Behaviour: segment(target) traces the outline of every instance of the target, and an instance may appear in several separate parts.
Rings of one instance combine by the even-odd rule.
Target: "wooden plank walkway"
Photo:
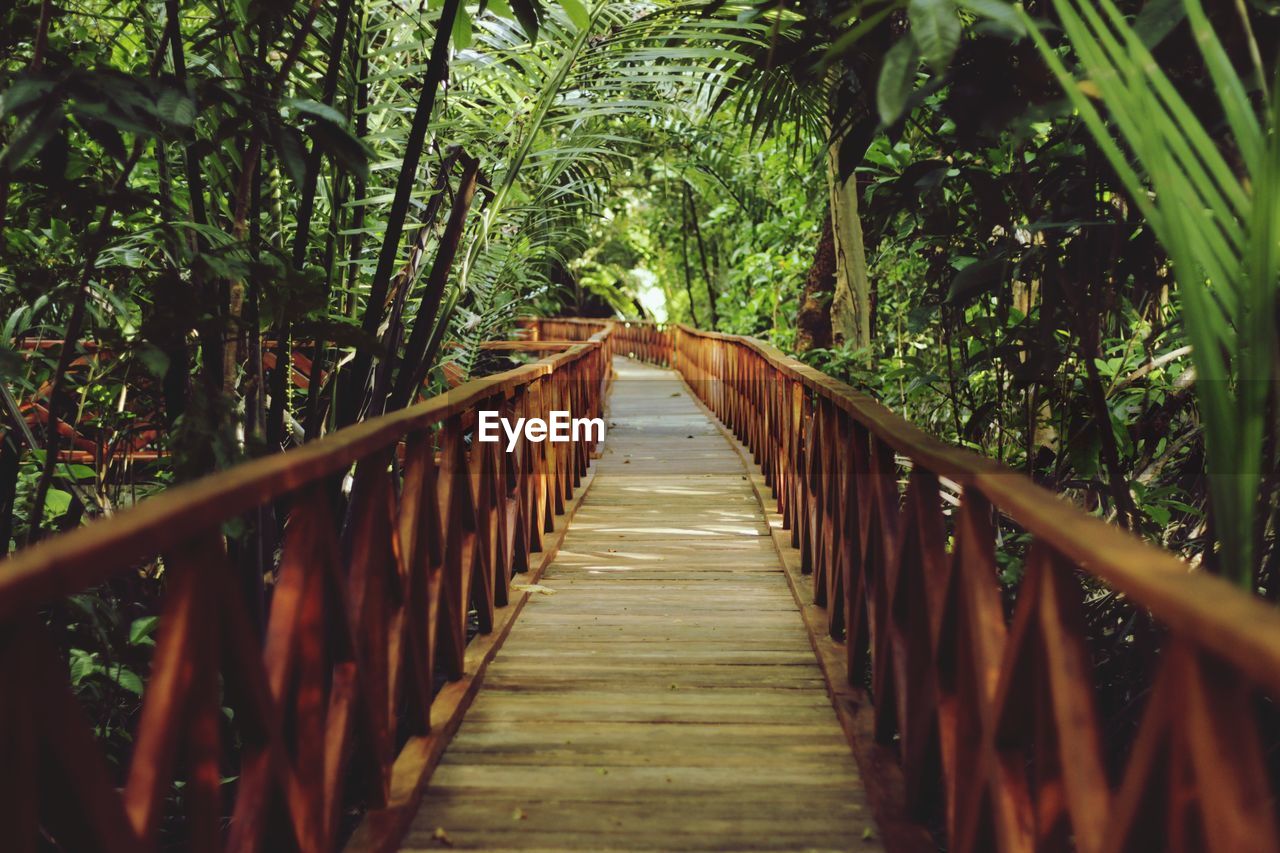
[[[439,764],[404,844],[409,849],[565,850],[880,850],[858,773],[828,696],[806,631],[740,458],[672,372],[619,359],[604,456],[554,562],[539,583],[555,593],[533,595],[488,671],[479,695]]]

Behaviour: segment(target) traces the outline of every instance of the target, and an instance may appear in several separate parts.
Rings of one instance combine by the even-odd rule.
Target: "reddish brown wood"
[[[39,789],[29,781],[38,774],[39,751],[38,726],[32,691],[23,690],[12,693],[0,704],[0,752],[6,770],[0,776],[0,820],[6,828],[7,842],[12,850],[24,853],[37,850],[39,835]],[[30,656],[20,643],[22,633],[19,625],[10,625],[0,630],[0,676],[6,684],[30,684],[32,677]]]
[[[192,848],[332,850],[345,808],[355,800],[377,808],[370,845],[388,845],[479,683],[467,666],[467,613],[477,611],[488,657],[524,597],[508,592],[513,573],[529,567],[581,487],[594,446],[519,442],[513,453],[466,440],[482,407],[535,418],[566,407],[579,417],[600,415],[614,353],[673,367],[748,450],[814,583],[806,622],[825,635],[824,668],[845,674],[836,702],[879,768],[894,753],[897,802],[876,801],[946,827],[949,850],[1277,850],[1276,802],[1259,731],[1259,703],[1280,693],[1280,616],[1273,608],[1068,505],[1017,473],[934,439],[854,390],[752,339],[649,323],[562,319],[524,322],[524,340],[494,347],[546,354],[539,362],[461,385],[449,394],[172,491],[116,517],[49,540],[8,560],[0,572],[0,674],[19,688],[0,705],[0,739],[6,761],[0,795],[11,847],[32,850],[42,832],[71,849],[155,849],[162,805],[181,771]],[[31,614],[50,601],[104,581],[163,555],[166,579],[161,627],[124,792],[117,792],[51,644]],[[1122,779],[1108,779],[1082,612],[1087,590],[1105,586],[1123,594],[1163,624],[1167,638]],[[219,525],[268,503],[288,509],[265,639],[259,640],[227,566]],[[1006,616],[995,560],[997,515],[1031,535],[1033,543],[1011,618]],[[233,708],[240,746],[239,767],[223,767],[221,706]],[[354,466],[350,505],[339,516],[332,488]],[[942,500],[942,477],[961,489],[959,508]],[[432,697],[436,671],[457,680]],[[239,776],[232,803],[221,778]]]
[[[1280,695],[1280,615],[1272,607],[1069,505],[1016,472],[964,450],[944,445],[854,390],[756,340],[677,326],[671,331],[674,363],[703,402],[746,444],[774,495],[829,631],[844,634],[848,689],[870,685],[874,739],[896,749],[905,779],[903,801],[922,819],[945,824],[948,848],[961,851],[1028,850],[1277,849],[1276,794],[1264,765],[1256,708],[1262,697]],[[1081,571],[1148,609],[1170,637],[1122,783],[1107,778],[1081,605],[1086,593],[1075,577]],[[1033,543],[1012,621],[1006,618],[997,576],[993,519],[997,514],[1033,536]],[[940,477],[963,490],[958,512],[940,499]],[[912,471],[904,493],[898,463]]]
[[[398,745],[428,737],[431,716],[442,712],[433,694],[436,662],[454,679],[465,675],[468,610],[480,611],[482,633],[510,622],[496,614],[513,600],[507,591],[514,569],[531,566],[527,550],[540,547],[586,472],[592,448],[585,443],[522,445],[511,455],[495,444],[466,441],[482,408],[548,417],[551,408],[567,408],[577,417],[598,415],[607,383],[607,328],[578,341],[532,347],[542,360],[460,386],[449,393],[285,453],[215,475],[16,555],[0,570],[0,672],[18,695],[0,705],[6,771],[0,789],[7,829],[16,849],[34,850],[41,833],[66,849],[156,850],[163,811],[180,779],[186,820],[182,835],[189,850],[334,849],[352,804],[382,810],[409,785]],[[89,723],[69,692],[65,672],[30,613],[44,603],[160,559],[166,586],[158,636],[124,791],[114,791]],[[287,515],[264,639],[253,627],[227,561],[220,526],[266,504]],[[225,766],[223,705],[231,708],[239,742],[238,766]],[[336,513],[335,479],[354,466],[348,506]]]

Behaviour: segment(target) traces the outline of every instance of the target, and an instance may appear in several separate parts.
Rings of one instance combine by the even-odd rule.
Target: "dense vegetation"
[[[658,275],[672,317],[728,331],[760,335],[859,385],[937,434],[1002,460],[1089,508],[1251,588],[1273,595],[1275,448],[1271,393],[1276,357],[1274,319],[1274,188],[1262,177],[1274,152],[1270,97],[1277,19],[1260,3],[1251,12],[1175,2],[1131,4],[1123,33],[1160,65],[1151,73],[1112,49],[1093,4],[1053,4],[1046,12],[1083,44],[1095,39],[1078,83],[1064,74],[1076,51],[1016,36],[1020,23],[989,3],[971,6],[991,18],[969,21],[953,52],[923,65],[916,81],[897,89],[895,57],[920,27],[894,12],[850,43],[854,30],[823,31],[816,8],[774,33],[771,51],[801,104],[777,99],[759,68],[728,102],[651,166],[650,189],[609,223],[606,246],[623,245]],[[832,220],[833,187],[853,170],[859,243],[866,260],[847,263],[868,330],[841,318],[840,211]],[[856,92],[847,111],[822,111],[843,93],[812,69],[832,67],[834,54],[844,58]],[[1192,234],[1214,221],[1233,225],[1218,245],[1185,246]],[[1130,125],[1088,113],[1127,96]],[[1109,93],[1096,84],[1110,75],[1139,83],[1139,95]],[[841,143],[833,178],[824,162],[831,127]],[[1199,206],[1200,221],[1173,222],[1171,216]],[[1234,305],[1217,282],[1243,294]],[[1211,257],[1228,258],[1235,268],[1214,267]],[[1196,38],[1213,40],[1202,57]],[[1173,185],[1149,198],[1159,180]],[[1250,195],[1254,222],[1239,195]]]
[[[1280,8],[1270,0],[1210,4],[1194,0],[1101,1],[887,0],[680,2],[283,2],[20,0],[0,11],[0,355],[4,410],[0,462],[0,544],[8,551],[131,505],[174,483],[297,445],[502,365],[479,348],[524,312],[645,317],[764,337],[870,392],[936,434],[1002,460],[1086,507],[1257,593],[1275,597],[1280,484],[1275,291],[1280,277],[1280,83],[1276,77]],[[48,616],[65,637],[73,679],[120,758],[141,691],[163,572],[156,570],[72,601]],[[225,531],[258,596],[268,595],[278,529],[265,512]],[[1019,531],[1009,529],[1005,582],[1016,588]],[[1098,629],[1128,642],[1108,595]]]

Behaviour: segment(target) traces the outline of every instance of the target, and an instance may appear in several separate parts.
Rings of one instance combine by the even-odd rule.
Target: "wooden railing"
[[[620,321],[568,318],[527,318],[520,321],[525,340],[585,340],[608,329],[607,344],[610,354],[632,357],[642,361],[667,366],[672,364],[674,353],[673,325],[641,321]]]
[[[866,728],[897,757],[905,809],[924,822],[939,815],[949,850],[1278,850],[1274,741],[1276,717],[1271,699],[1280,695],[1280,615],[1274,607],[1084,512],[1004,465],[938,441],[868,397],[758,340],[674,326],[667,330],[633,323],[631,333],[668,357],[698,395],[754,455],[812,580],[813,602],[825,609],[829,634],[844,640],[848,700],[871,717]],[[1156,624],[1147,690],[1133,684],[1142,711],[1133,730],[1116,735],[1117,719],[1100,714],[1093,638],[1086,632],[1085,603],[1116,594]],[[996,554],[996,516],[1032,537],[1015,595],[1001,589]],[[612,351],[624,350],[624,336],[614,329]],[[959,506],[943,500],[959,485]],[[1121,625],[1100,626],[1119,637]]]
[[[512,574],[530,567],[588,469],[591,447],[583,443],[520,443],[511,454],[493,443],[467,443],[478,409],[496,409],[509,416],[547,417],[552,408],[591,418],[600,415],[608,366],[604,332],[578,344],[532,346],[553,353],[537,362],[462,385],[450,392],[290,451],[237,466],[26,550],[0,563],[0,815],[4,850],[278,850],[330,851],[349,830],[352,813],[406,815],[474,690],[468,655],[469,617],[482,636],[509,622]],[[70,688],[66,664],[41,612],[67,596],[140,571],[160,576],[164,587],[158,634],[126,768],[109,768],[91,721]],[[281,521],[282,543],[269,580],[269,609],[260,628],[227,550],[222,524],[269,506]],[[359,842],[370,847],[386,846],[376,821]]]
[[[598,414],[613,353],[673,366],[755,456],[808,571],[831,636],[843,638],[847,669],[836,698],[868,713],[872,733],[897,759],[905,807],[923,818],[937,813],[952,850],[1277,850],[1275,783],[1260,718],[1280,691],[1280,616],[1272,607],[1081,511],[1000,464],[939,442],[853,389],[753,339],[643,323],[543,319],[525,324],[531,346],[550,356],[291,451],[220,473],[23,552],[0,565],[0,818],[6,849],[155,849],[162,817],[179,799],[187,820],[176,841],[193,849],[332,849],[353,807],[370,810],[353,846],[382,848],[395,836],[475,688],[467,658],[468,614],[474,612],[481,635],[510,625],[510,574],[528,566],[588,466],[590,447],[523,444],[511,455],[465,440],[478,408],[531,416],[556,408]],[[75,697],[40,610],[63,597],[144,568],[162,573],[166,598],[128,769],[113,774]],[[1157,653],[1136,732],[1117,740],[1096,700],[1096,662],[1082,611],[1085,601],[1116,593],[1158,622]],[[221,524],[268,505],[287,518],[264,633],[253,623],[227,557]],[[1032,537],[1015,597],[1001,588],[996,557],[997,516]],[[942,479],[960,487],[959,506],[943,501]],[[1128,746],[1119,758],[1103,747],[1119,740]],[[437,676],[460,679],[436,691]]]

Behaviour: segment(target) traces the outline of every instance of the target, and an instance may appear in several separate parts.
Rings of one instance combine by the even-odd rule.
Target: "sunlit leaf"
[[[590,26],[590,15],[586,8],[580,0],[557,0],[575,27],[582,29]]]
[[[882,65],[877,90],[877,108],[883,125],[893,125],[901,115],[913,89],[919,55],[914,39],[908,34],[901,38],[888,50]]]
[[[946,70],[959,44],[961,32],[960,20],[956,13],[955,0],[909,0],[908,15],[914,40],[923,59],[936,71]]]

